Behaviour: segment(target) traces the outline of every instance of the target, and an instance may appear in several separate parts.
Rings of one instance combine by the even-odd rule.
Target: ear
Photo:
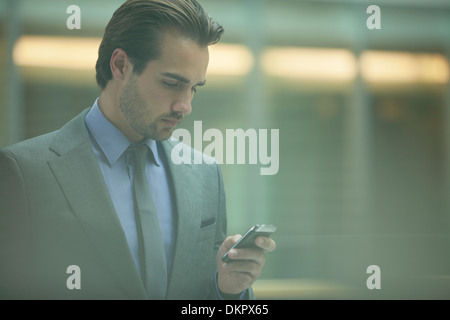
[[[132,66],[128,57],[126,53],[123,49],[119,48],[116,48],[113,52],[110,61],[110,66],[112,74],[114,79],[123,80],[124,80],[131,69]]]

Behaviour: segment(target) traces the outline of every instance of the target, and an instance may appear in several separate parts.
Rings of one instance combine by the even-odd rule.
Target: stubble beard
[[[145,138],[149,138],[157,141],[160,140],[167,140],[171,135],[173,130],[158,130],[158,118],[154,119],[153,118],[152,112],[146,105],[138,91],[135,74],[133,72],[128,82],[125,86],[119,100],[120,106],[120,110],[134,131]]]

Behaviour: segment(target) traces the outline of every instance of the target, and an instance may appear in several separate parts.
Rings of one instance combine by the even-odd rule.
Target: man
[[[232,262],[224,264],[220,258],[241,236],[226,237],[225,197],[220,169],[217,165],[174,165],[170,156],[174,145],[169,139],[175,127],[191,110],[191,101],[197,88],[204,85],[209,56],[208,46],[219,41],[224,29],[208,17],[196,0],[137,0],[125,2],[114,14],[105,30],[96,67],[98,84],[103,91],[94,104],[57,131],[16,144],[0,151],[0,294],[2,298],[73,299],[253,299],[251,286],[260,274],[264,263],[264,251],[274,251],[275,243],[269,238],[259,237],[255,242],[261,249],[239,249],[231,251]]]

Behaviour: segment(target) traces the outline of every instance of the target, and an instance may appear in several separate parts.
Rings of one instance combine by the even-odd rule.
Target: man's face
[[[179,122],[191,112],[191,102],[197,87],[204,85],[206,72],[209,60],[208,46],[199,47],[196,42],[178,33],[167,32],[163,40],[161,58],[157,60],[151,60],[140,76],[132,71],[120,97],[120,109],[134,131],[143,137],[158,140],[164,140],[168,139]]]

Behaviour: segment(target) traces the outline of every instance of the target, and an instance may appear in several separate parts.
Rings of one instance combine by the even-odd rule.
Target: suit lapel
[[[169,169],[170,176],[175,194],[171,196],[175,199],[177,214],[177,231],[174,258],[171,272],[169,274],[168,288],[167,295],[168,299],[183,299],[186,293],[182,289],[190,286],[193,280],[186,276],[186,261],[192,260],[192,247],[195,243],[197,234],[196,233],[200,225],[201,215],[201,208],[199,204],[197,192],[192,192],[192,186],[188,183],[195,180],[195,171],[192,166],[185,164],[175,165],[171,160],[172,144],[168,141],[163,141],[162,145]]]
[[[97,160],[91,146],[84,120],[87,110],[85,111],[62,128],[51,147],[59,156],[48,162],[78,220],[88,235],[93,244],[105,261],[107,266],[121,284],[132,300],[145,298],[145,291],[136,268],[123,231],[116,213]]]

